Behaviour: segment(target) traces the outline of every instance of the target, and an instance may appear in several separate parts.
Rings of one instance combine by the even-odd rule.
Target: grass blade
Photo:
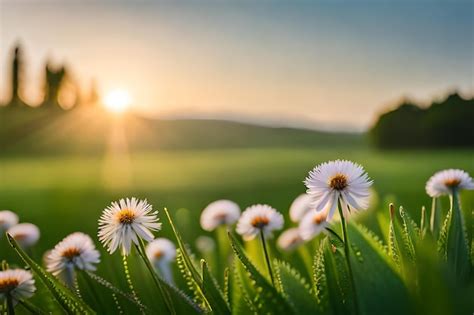
[[[281,284],[282,293],[293,306],[298,314],[320,314],[316,298],[314,296],[311,291],[311,288],[307,281],[303,278],[297,270],[290,266],[290,263],[279,261],[273,265],[275,265],[276,276]]]
[[[242,263],[249,276],[254,282],[254,286],[257,286],[257,297],[265,310],[272,314],[281,314],[286,315],[291,314],[295,314],[295,310],[290,305],[287,301],[267,280],[257,269],[251,262],[246,255],[240,244],[232,233],[228,233],[231,245],[236,255]]]
[[[323,250],[324,272],[326,282],[325,286],[327,290],[328,300],[330,308],[333,314],[338,315],[356,314],[351,283],[344,252],[344,246],[341,240],[331,234],[322,241]]]
[[[364,227],[350,223],[349,228],[351,244],[351,253],[350,257],[352,261],[354,279],[359,300],[360,310],[362,314],[410,314],[412,310],[412,305],[408,290],[402,280],[396,269],[395,264],[388,254],[387,250],[376,236],[370,232]]]
[[[447,236],[446,253],[447,261],[458,283],[463,283],[468,281],[471,267],[470,258],[470,250],[462,211],[460,205],[458,192],[455,190],[451,196],[451,217]]]
[[[229,306],[225,300],[224,295],[218,286],[216,280],[209,271],[207,264],[205,260],[201,260],[202,276],[202,288],[203,292],[210,304],[213,311],[217,314],[231,314]]]

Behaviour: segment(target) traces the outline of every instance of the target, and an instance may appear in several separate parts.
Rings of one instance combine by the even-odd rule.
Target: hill
[[[156,120],[133,115],[114,116],[97,107],[85,107],[67,111],[52,107],[46,108],[35,108],[17,107],[17,108],[0,108],[0,121],[2,125],[0,132],[0,140],[3,154],[16,154],[29,153],[42,154],[65,153],[83,154],[100,153],[107,151],[133,150],[142,151],[159,149],[174,150],[227,148],[303,147],[352,147],[364,145],[365,141],[361,134],[325,132],[305,129],[270,127],[228,121],[210,120]]]

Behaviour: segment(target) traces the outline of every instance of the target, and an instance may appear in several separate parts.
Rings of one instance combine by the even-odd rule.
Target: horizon
[[[399,3],[371,3],[363,0],[356,3],[299,2],[295,5],[274,1],[257,4],[251,7],[248,3],[214,3],[198,4],[194,2],[158,3],[126,1],[114,4],[104,1],[81,4],[75,1],[39,3],[2,1],[0,5],[0,57],[1,69],[0,100],[6,99],[10,56],[13,45],[20,40],[26,53],[27,91],[24,100],[34,103],[38,101],[41,70],[46,60],[67,64],[81,88],[87,90],[93,78],[98,82],[100,95],[105,96],[117,88],[129,92],[134,111],[142,115],[166,119],[186,118],[205,119],[220,119],[268,125],[318,129],[362,131],[368,129],[378,114],[404,99],[423,104],[443,98],[454,91],[459,91],[465,98],[474,96],[473,61],[473,6],[471,1]]]

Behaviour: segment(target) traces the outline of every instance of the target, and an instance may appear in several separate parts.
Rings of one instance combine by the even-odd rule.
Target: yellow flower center
[[[217,221],[221,223],[225,223],[226,221],[227,214],[223,212],[221,213],[215,214],[215,216],[214,216]]]
[[[19,241],[27,239],[29,236],[29,234],[25,233],[17,233],[13,235],[12,235],[15,240]]]
[[[447,179],[444,183],[447,187],[454,188],[458,186],[461,182],[459,179],[451,178],[453,179]]]
[[[16,288],[19,284],[19,283],[18,279],[9,277],[11,278],[8,278],[0,279],[0,293],[7,293]]]
[[[313,219],[314,224],[319,225],[323,222],[325,221],[325,216],[321,214],[320,215],[319,213],[315,215]]]
[[[156,251],[154,254],[154,256],[158,261],[163,255],[162,251]]]
[[[289,246],[297,244],[300,240],[300,238],[301,237],[297,236],[293,238],[292,238],[289,243]]]
[[[72,247],[67,249],[62,252],[62,256],[66,258],[71,259],[75,257],[80,255],[81,254],[79,249],[75,247]]]
[[[348,186],[348,182],[347,177],[343,174],[338,173],[329,180],[329,186],[333,189],[340,191],[344,189]]]
[[[251,220],[251,225],[257,228],[262,228],[268,224],[269,223],[269,219],[266,217],[261,216],[257,216]]]
[[[132,224],[135,218],[135,213],[131,209],[125,208],[127,209],[123,209],[117,213],[117,217],[118,221],[122,224]]]

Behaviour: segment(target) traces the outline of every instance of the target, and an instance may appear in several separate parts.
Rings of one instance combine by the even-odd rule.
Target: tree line
[[[67,109],[84,104],[95,104],[99,98],[94,81],[88,94],[83,92],[68,67],[64,65],[54,65],[48,61],[43,68],[43,82],[38,82],[38,89],[41,93],[43,97],[38,107],[43,108],[60,108]],[[9,68],[6,82],[9,95],[5,104],[0,104],[0,109],[23,108],[27,108],[31,106],[24,98],[25,90],[25,74],[27,66],[24,50],[19,43],[12,50],[10,64],[5,68]]]
[[[428,107],[424,108],[414,103],[405,101],[394,110],[382,114],[369,132],[369,136],[372,142],[376,147],[385,149],[422,148],[447,147],[474,147],[474,98],[469,99],[465,99],[456,93],[450,95],[444,100],[440,102],[434,102]]]

